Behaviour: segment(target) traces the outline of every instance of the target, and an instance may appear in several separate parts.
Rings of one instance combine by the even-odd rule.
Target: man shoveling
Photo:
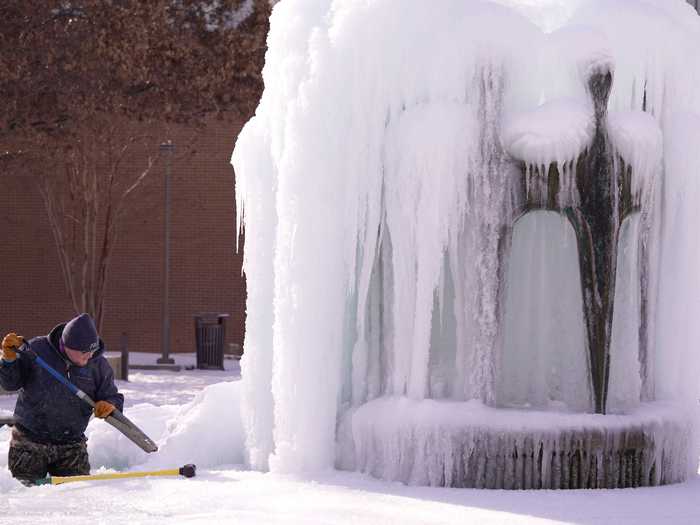
[[[123,395],[118,392],[111,367],[104,357],[104,344],[98,335],[92,318],[87,314],[81,314],[68,322],[57,325],[48,335],[35,338],[27,342],[30,354],[16,352],[26,341],[14,333],[7,334],[2,341],[2,358],[0,362],[0,386],[6,390],[20,390],[14,412],[14,427],[9,451],[8,466],[13,476],[27,484],[43,478],[48,474],[55,476],[89,475],[90,468],[84,432],[93,412],[96,417],[105,418],[123,407]],[[50,367],[94,401],[94,409],[53,377],[46,366],[40,366],[37,362]]]

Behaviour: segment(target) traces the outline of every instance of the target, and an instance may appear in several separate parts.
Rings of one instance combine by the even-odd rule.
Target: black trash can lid
[[[231,316],[227,313],[207,312],[203,312],[195,315],[196,318],[226,318]]]
[[[224,313],[208,313],[204,312],[194,316],[195,323],[197,326],[206,325],[224,325],[230,314]]]

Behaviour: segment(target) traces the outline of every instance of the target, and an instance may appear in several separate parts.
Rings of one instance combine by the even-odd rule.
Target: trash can
[[[198,369],[215,369],[224,370],[224,358],[225,326],[226,319],[230,315],[219,313],[202,313],[194,316],[195,324],[196,350],[196,365]]]

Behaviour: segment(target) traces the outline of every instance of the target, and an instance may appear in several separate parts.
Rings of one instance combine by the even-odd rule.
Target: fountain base
[[[490,408],[476,401],[464,402],[430,400],[414,401],[402,397],[376,399],[349,413],[339,431],[340,467],[363,471],[381,479],[417,485],[501,489],[551,489],[618,488],[660,485],[681,482],[687,478],[691,428],[690,419],[680,407],[658,402],[644,404],[628,415],[601,415]]]

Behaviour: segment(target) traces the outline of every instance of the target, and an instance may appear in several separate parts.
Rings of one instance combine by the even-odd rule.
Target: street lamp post
[[[169,283],[170,263],[170,178],[171,160],[176,146],[169,140],[159,146],[160,152],[166,155],[165,186],[164,219],[164,274],[163,291],[162,314],[162,356],[157,359],[157,364],[174,364],[174,360],[169,356],[170,350]]]

